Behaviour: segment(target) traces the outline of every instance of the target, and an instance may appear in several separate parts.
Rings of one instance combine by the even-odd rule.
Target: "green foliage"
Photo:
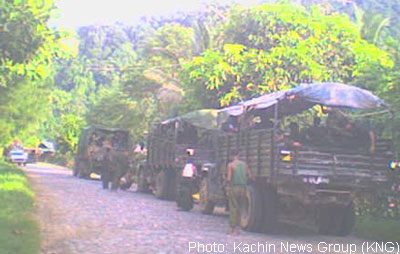
[[[165,56],[178,63],[180,59],[187,59],[192,56],[194,47],[193,46],[194,32],[193,28],[183,26],[178,24],[169,23],[164,26],[158,29],[148,40],[146,44],[146,48],[151,55],[158,55]]]
[[[380,218],[369,216],[362,216],[357,218],[357,221],[355,229],[355,235],[362,238],[366,238],[376,240],[380,240],[398,242],[400,239],[399,237],[400,233],[400,221],[397,219]]]
[[[96,124],[130,129],[137,136],[141,136],[148,123],[158,118],[172,117],[177,114],[200,108],[214,108],[230,104],[253,96],[291,87],[303,82],[336,81],[354,84],[369,88],[385,99],[396,108],[400,107],[396,94],[398,90],[398,39],[389,43],[388,31],[394,30],[387,26],[388,20],[393,25],[395,4],[384,5],[382,0],[372,0],[348,4],[335,0],[301,0],[302,7],[282,0],[280,4],[266,4],[253,7],[231,7],[212,5],[205,12],[162,17],[146,18],[133,27],[120,24],[104,26],[88,26],[79,28],[76,34],[51,30],[46,24],[54,9],[54,1],[20,1],[5,1],[1,2],[0,49],[0,106],[2,110],[0,114],[0,144],[5,144],[16,138],[35,144],[42,138],[56,141],[62,153],[75,151],[80,131],[85,125]],[[74,51],[79,42],[79,54],[75,56]],[[375,6],[381,12],[377,14],[371,6]],[[44,98],[35,104],[34,98]],[[30,98],[21,101],[22,96]]]
[[[196,87],[196,89],[189,88],[188,92],[198,93],[201,89],[208,89],[209,99],[215,91],[222,106],[239,101],[253,95],[267,93],[282,89],[286,89],[294,85],[305,82],[332,81],[349,83],[354,82],[361,73],[370,66],[382,66],[390,68],[393,64],[387,53],[361,39],[357,27],[344,15],[323,15],[318,7],[309,10],[289,4],[267,4],[256,7],[246,8],[238,7],[231,10],[229,22],[225,23],[221,29],[222,34],[219,49],[210,49],[186,65],[186,73],[182,78],[186,83],[186,87]]]
[[[1,93],[0,98],[0,127],[2,130],[0,133],[0,142],[4,144],[10,143],[13,138],[24,140],[27,145],[35,144],[39,143],[36,135],[42,122],[46,120],[50,110],[49,100],[50,92],[46,87],[34,87],[29,81],[24,80],[11,87],[4,87],[0,88]]]
[[[72,50],[64,39],[69,36],[67,32],[60,31],[56,32],[47,26],[47,22],[55,9],[53,0],[39,1],[30,1],[26,0],[16,1],[7,1],[3,0],[0,4],[0,77],[0,85],[5,86],[13,85],[16,76],[24,76],[32,80],[37,80],[44,79],[50,75],[52,70],[51,67],[52,58],[56,55],[60,57],[70,54]]]
[[[43,133],[42,135],[45,139],[57,141],[60,153],[65,153],[69,151],[74,151],[76,148],[81,129],[87,124],[85,118],[88,108],[95,100],[95,94],[97,90],[93,72],[89,69],[85,68],[84,64],[90,61],[82,57],[78,57],[74,59],[65,60],[61,59],[57,61],[57,74],[55,78],[55,87],[50,96],[51,107],[51,116],[43,124],[41,128]]]
[[[143,97],[137,100],[124,93],[120,85],[115,87],[101,90],[98,95],[100,99],[91,107],[87,117],[90,124],[131,130],[134,138],[139,139],[143,137],[143,133],[148,127],[148,122],[152,121],[157,112],[157,108],[154,100],[150,97]]]
[[[400,2],[396,0],[395,1],[377,0],[357,0],[356,3],[366,14],[365,18],[365,22],[374,26],[377,27],[377,26],[373,24],[379,24],[382,20],[389,19],[390,25],[385,26],[382,32],[384,37],[391,36],[395,38],[399,38],[400,36],[399,30],[400,26]]]
[[[50,86],[54,71],[53,62],[55,58],[69,57],[74,54],[74,45],[70,39],[70,33],[63,31],[54,31],[46,25],[54,9],[54,1],[50,0],[42,1],[35,1],[21,0],[19,1],[0,1],[0,105],[1,109],[0,116],[0,125],[3,131],[0,135],[0,146],[5,145],[15,138],[23,139],[28,144],[37,144],[38,140],[37,133],[42,122],[48,117],[50,104],[48,98],[51,92]]]
[[[1,162],[0,163],[0,247],[1,245],[0,253],[5,254],[13,254],[17,253],[22,254],[34,254],[39,253],[40,242],[39,235],[39,231],[36,222],[31,218],[34,211],[34,194],[29,185],[26,177],[21,170],[11,165]]]

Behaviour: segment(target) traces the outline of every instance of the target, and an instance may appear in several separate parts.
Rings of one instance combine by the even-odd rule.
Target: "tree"
[[[332,81],[349,83],[356,82],[358,76],[367,68],[373,66],[380,66],[391,67],[393,63],[387,53],[370,44],[361,38],[359,31],[347,16],[338,14],[324,15],[318,7],[310,10],[290,4],[266,4],[259,6],[247,8],[239,7],[231,9],[229,19],[221,28],[221,34],[218,48],[208,50],[200,57],[196,57],[184,67],[186,71],[182,73],[181,79],[185,81],[185,91],[192,97],[202,94],[211,99],[218,99],[222,106],[245,99],[254,95],[267,93],[282,89],[286,89],[303,82]]]
[[[148,128],[148,123],[152,121],[157,114],[157,106],[153,98],[149,97],[143,97],[140,99],[135,99],[124,93],[121,86],[115,86],[115,87],[101,90],[99,94],[99,99],[90,109],[87,116],[88,121],[92,124],[105,126],[109,127],[126,129],[130,130],[135,140],[143,138],[144,131]]]
[[[0,1],[0,125],[3,131],[0,135],[0,147],[5,145],[16,137],[23,138],[33,143],[37,142],[38,138],[35,134],[50,112],[48,98],[50,94],[51,80],[54,74],[53,63],[55,58],[69,57],[74,54],[74,45],[69,42],[70,34],[66,32],[53,30],[47,26],[47,22],[54,9],[54,1],[42,1],[14,0],[16,1]]]

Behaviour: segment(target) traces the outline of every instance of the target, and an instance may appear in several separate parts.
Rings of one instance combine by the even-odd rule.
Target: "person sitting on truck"
[[[255,125],[254,118],[254,116],[250,114],[246,114],[240,117],[239,118],[239,126],[240,130],[252,129]]]
[[[329,108],[323,110],[323,112],[328,114],[326,121],[327,134],[326,143],[333,147],[338,145],[338,140],[341,140],[343,136],[344,130],[348,121],[348,120],[344,115],[339,109]]]
[[[238,132],[239,128],[238,117],[235,117],[231,116],[223,123],[222,124],[221,128],[223,131],[230,132]]]
[[[322,119],[317,116],[315,116],[313,120],[313,125],[306,130],[305,133],[305,140],[307,144],[318,146],[323,146],[327,144],[327,136],[328,132],[327,128],[321,125],[321,120]]]
[[[363,125],[361,123],[357,123],[347,122],[345,126],[344,133],[342,140],[343,145],[349,148],[356,150],[363,151],[367,151],[371,153],[375,153],[375,142],[376,136],[373,130],[367,128]]]
[[[285,135],[284,134],[282,138],[283,140],[283,145],[288,148],[299,147],[301,147],[303,142],[303,140],[302,136],[300,132],[299,125],[295,122],[291,122],[289,125],[288,130],[289,128],[289,133]]]
[[[240,159],[240,155],[237,151],[233,151],[233,160],[228,164],[227,177],[227,181],[229,185],[228,195],[229,201],[229,210],[230,215],[229,219],[231,230],[231,235],[236,235],[240,233],[240,214],[239,203],[242,198],[246,195],[246,187],[249,179],[253,179],[252,173],[250,168],[245,162]]]
[[[185,122],[182,122],[180,125],[179,132],[178,130],[177,143],[180,144],[188,144],[193,145],[197,144],[198,140],[198,134],[197,129],[196,127]]]
[[[270,117],[264,112],[256,112],[254,115],[254,128],[257,129],[267,129],[272,128],[274,127],[274,123]]]

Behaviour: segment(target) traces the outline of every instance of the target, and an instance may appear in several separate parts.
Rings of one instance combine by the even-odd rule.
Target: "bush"
[[[39,241],[38,229],[37,225],[32,216],[34,205],[34,194],[29,186],[28,179],[20,169],[12,165],[0,161],[0,247],[0,254],[34,254],[39,253],[40,239]]]

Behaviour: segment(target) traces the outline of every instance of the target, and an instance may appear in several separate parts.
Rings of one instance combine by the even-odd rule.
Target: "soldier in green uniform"
[[[110,168],[110,172],[111,190],[115,191],[119,188],[120,180],[124,174],[128,171],[129,167],[129,153],[125,151],[122,151],[114,149],[111,153]]]
[[[107,189],[109,188],[110,176],[111,157],[112,147],[109,141],[104,141],[102,146],[96,153],[98,167],[101,174],[102,185],[103,189]]]
[[[239,203],[240,199],[246,195],[246,191],[248,180],[253,178],[251,170],[245,162],[241,160],[238,152],[234,152],[232,162],[228,164],[227,180],[229,184],[228,199],[229,197],[229,207],[230,215],[229,219],[231,230],[231,234],[236,235],[240,233],[240,222]]]

